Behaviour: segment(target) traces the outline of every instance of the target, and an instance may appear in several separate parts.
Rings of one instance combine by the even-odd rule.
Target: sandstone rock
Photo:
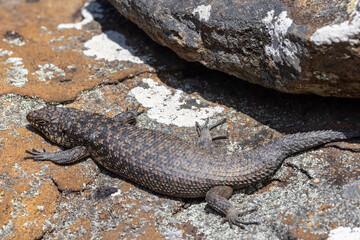
[[[197,201],[190,207],[173,215],[173,210],[180,202],[149,191],[107,171],[90,159],[64,166],[45,161],[24,160],[25,150],[34,148],[55,151],[60,150],[27,125],[25,116],[28,112],[51,104],[77,108],[113,116],[136,104],[140,104],[145,113],[139,116],[137,126],[159,130],[195,143],[197,139],[194,121],[204,121],[208,116],[213,120],[227,117],[227,123],[216,130],[219,135],[228,132],[229,139],[217,141],[216,145],[224,152],[245,150],[264,144],[286,133],[324,129],[360,129],[359,100],[283,94],[242,81],[234,77],[180,59],[171,51],[153,42],[133,24],[118,13],[107,0],[99,0],[84,4],[85,0],[32,0],[0,1],[0,14],[2,21],[0,28],[0,142],[0,239],[176,239],[289,239],[324,239],[328,237],[354,236],[360,233],[359,185],[360,153],[355,151],[358,145],[341,143],[300,153],[287,159],[272,181],[236,191],[230,200],[241,210],[249,209],[256,204],[260,207],[256,213],[244,216],[244,220],[255,219],[261,221],[261,226],[248,226],[244,229],[230,229],[228,225],[219,224],[223,217],[211,211],[204,200]],[[113,194],[98,194],[105,189],[117,189]]]
[[[142,28],[149,36],[162,45],[169,47],[181,57],[189,61],[198,61],[206,66],[238,77],[247,81],[288,93],[313,93],[324,96],[360,98],[360,6],[357,1],[302,1],[298,2],[273,0],[269,1],[229,1],[221,2],[208,0],[202,1],[110,0],[119,12]]]

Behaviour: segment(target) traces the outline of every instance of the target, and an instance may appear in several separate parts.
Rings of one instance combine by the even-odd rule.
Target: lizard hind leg
[[[228,222],[231,228],[235,225],[241,228],[245,227],[242,225],[259,224],[258,222],[248,222],[242,221],[239,217],[256,210],[256,208],[252,209],[242,212],[238,211],[230,202],[228,199],[231,197],[233,190],[230,186],[215,186],[210,189],[206,194],[205,198],[207,203],[214,209],[221,214],[225,215],[225,217],[222,221],[222,223]]]
[[[203,147],[210,149],[214,149],[213,140],[227,138],[227,133],[213,136],[210,131],[216,127],[225,123],[226,121],[226,119],[225,118],[213,124],[209,125],[209,118],[208,118],[203,126],[201,126],[197,121],[196,124],[196,130],[198,134],[199,137],[198,144]]]

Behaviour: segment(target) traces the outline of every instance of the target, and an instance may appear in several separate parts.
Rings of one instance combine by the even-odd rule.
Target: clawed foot
[[[204,146],[210,146],[212,145],[212,141],[218,139],[223,139],[228,137],[227,133],[222,134],[213,136],[211,135],[210,131],[214,128],[226,122],[226,120],[225,118],[213,124],[209,125],[209,118],[208,118],[203,126],[201,126],[197,121],[196,124],[196,130],[198,134],[200,144]]]
[[[136,104],[138,105],[135,105],[131,107],[127,107],[125,111],[126,112],[131,112],[134,116],[138,116],[142,114],[143,112],[144,114],[144,110],[138,111],[140,107],[140,104]]]
[[[234,208],[229,209],[227,214],[225,218],[223,219],[221,223],[223,224],[226,222],[228,222],[230,226],[230,228],[233,228],[233,225],[235,225],[241,228],[241,229],[245,229],[243,225],[250,225],[254,224],[258,226],[259,222],[247,222],[241,221],[239,217],[240,217],[249,213],[253,212],[257,210],[257,207],[254,208],[246,211],[240,212]]]
[[[182,203],[177,206],[174,207],[172,213],[174,215],[185,209],[189,208],[192,204],[192,202],[187,201],[183,201]]]
[[[39,161],[43,161],[48,160],[50,159],[48,158],[50,153],[47,152],[46,149],[44,149],[41,151],[40,151],[36,149],[32,149],[32,151],[28,150],[26,150],[26,153],[28,153],[32,155],[33,156],[27,156],[23,158],[26,159],[31,159]]]
[[[133,125],[136,123],[136,117],[144,113],[144,110],[140,111],[138,111],[140,105],[134,105],[136,106],[128,107],[126,108],[125,112],[119,114],[113,117],[113,119],[118,120],[116,121],[123,122],[124,124],[128,124]]]
[[[128,114],[128,118],[127,123],[130,124],[135,124],[136,122],[136,117],[142,114],[143,112],[144,114],[144,110],[139,111],[140,106],[139,104],[131,107],[127,107],[124,114]]]
[[[209,137],[209,139],[213,140],[223,138],[227,138],[227,133],[219,135],[213,136],[211,136],[210,131],[214,128],[226,122],[226,118],[222,119],[219,121],[209,126],[209,119],[208,117],[204,125],[202,127],[197,121],[196,124],[196,129],[198,134],[200,138],[205,137]]]

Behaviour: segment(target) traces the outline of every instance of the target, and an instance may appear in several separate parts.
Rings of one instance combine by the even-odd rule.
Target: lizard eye
[[[45,120],[38,120],[36,123],[43,126],[44,125],[47,123]]]

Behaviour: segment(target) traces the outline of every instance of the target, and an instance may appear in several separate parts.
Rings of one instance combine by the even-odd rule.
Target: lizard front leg
[[[48,152],[44,149],[41,151],[34,149],[32,151],[28,150],[25,151],[30,154],[32,155],[24,157],[24,159],[31,159],[39,161],[46,161],[48,160],[53,162],[57,164],[67,164],[75,162],[83,158],[90,156],[90,154],[88,150],[83,146],[78,146],[71,149],[55,152]]]
[[[239,226],[241,229],[245,227],[241,225],[260,224],[257,222],[247,222],[241,221],[239,217],[248,213],[255,211],[257,209],[252,209],[244,212],[240,212],[232,205],[228,199],[230,198],[233,192],[232,188],[228,186],[215,186],[210,189],[206,194],[205,198],[207,203],[214,209],[221,214],[226,215],[222,222],[229,222],[230,227],[233,228],[233,225]]]

